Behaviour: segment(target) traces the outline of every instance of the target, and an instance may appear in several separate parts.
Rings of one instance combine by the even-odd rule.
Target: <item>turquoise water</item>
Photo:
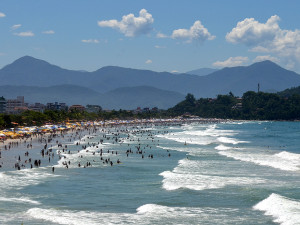
[[[0,174],[0,224],[151,224],[300,224],[300,122],[235,122],[218,124],[190,124],[179,126],[118,127],[82,137],[81,140],[69,141],[66,137],[63,146],[68,145],[71,154],[62,151],[62,147],[53,144],[54,159],[48,164],[46,158],[42,162],[42,167],[17,171],[3,168]],[[15,154],[24,154],[24,150],[2,151],[1,162]],[[30,151],[31,157],[40,157],[40,147]],[[113,166],[100,160],[100,148],[104,160],[109,158],[113,162]],[[70,162],[68,169],[63,165],[63,161]],[[83,168],[86,162],[91,162],[91,167]],[[143,154],[136,154],[138,145]],[[58,150],[63,157],[59,161]],[[56,172],[50,172],[53,164]],[[133,153],[126,155],[129,148]],[[103,144],[99,143],[100,139],[104,140]],[[81,149],[84,144],[87,149]],[[119,158],[121,164],[116,163]]]

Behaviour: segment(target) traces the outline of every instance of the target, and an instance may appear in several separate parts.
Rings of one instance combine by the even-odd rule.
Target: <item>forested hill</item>
[[[193,95],[189,94],[186,96],[185,100],[179,103],[174,107],[168,110],[168,115],[176,116],[188,113],[202,117],[211,118],[241,119],[250,120],[300,120],[300,95],[295,94],[289,97],[283,97],[278,94],[250,91],[245,93],[242,98],[237,98],[231,93],[227,95],[220,95],[215,99],[201,98],[196,100]]]
[[[300,86],[291,88],[287,89],[283,90],[285,91],[278,92],[279,95],[285,97],[289,97],[296,94],[300,95]]]

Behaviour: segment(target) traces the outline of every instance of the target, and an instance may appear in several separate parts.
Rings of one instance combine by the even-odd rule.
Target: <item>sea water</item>
[[[72,224],[76,225],[85,224],[216,224],[280,224],[288,225],[300,224],[300,122],[233,122],[216,124],[186,124],[174,126],[120,127],[111,128],[105,139],[102,132],[85,136],[78,140],[62,143],[67,145],[71,153],[63,152],[61,147],[51,146],[56,157],[49,163],[39,168],[19,170],[5,169],[0,172],[0,224]],[[103,151],[102,157],[113,161],[113,166],[100,160],[99,149]],[[40,149],[29,151],[31,155],[39,154]],[[71,163],[67,169],[62,163],[66,161]],[[84,168],[85,162],[90,162],[93,166]],[[2,152],[4,158],[14,153]],[[142,154],[136,154],[138,146],[142,150]],[[92,145],[86,149],[82,149],[82,145]],[[134,153],[125,154],[129,148]],[[61,160],[56,156],[61,151]],[[53,165],[56,172],[50,171]],[[24,154],[24,150],[15,150]],[[115,141],[117,132],[119,139]],[[119,159],[121,164],[115,163]],[[97,142],[104,140],[102,144]]]

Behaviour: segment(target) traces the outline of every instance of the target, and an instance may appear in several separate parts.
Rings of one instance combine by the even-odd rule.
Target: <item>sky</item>
[[[0,9],[0,68],[23,56],[27,55],[40,59],[67,69],[93,71],[105,66],[117,66],[158,71],[183,72],[201,68],[218,68],[249,65],[255,62],[269,59],[283,67],[300,73],[300,1],[295,0],[188,0],[42,0],[1,0]]]

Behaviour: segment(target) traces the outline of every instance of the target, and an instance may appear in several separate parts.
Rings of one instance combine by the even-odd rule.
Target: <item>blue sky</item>
[[[230,66],[247,65],[266,59],[270,59],[284,67],[295,71],[300,72],[300,1],[294,0],[279,1],[275,0],[253,0],[249,1],[227,0],[187,0],[154,0],[148,1],[140,0],[17,0],[1,0],[0,11],[0,68],[25,55],[29,55],[69,69],[93,71],[102,67],[110,65],[158,71],[174,71],[183,72],[204,67],[219,68]]]

